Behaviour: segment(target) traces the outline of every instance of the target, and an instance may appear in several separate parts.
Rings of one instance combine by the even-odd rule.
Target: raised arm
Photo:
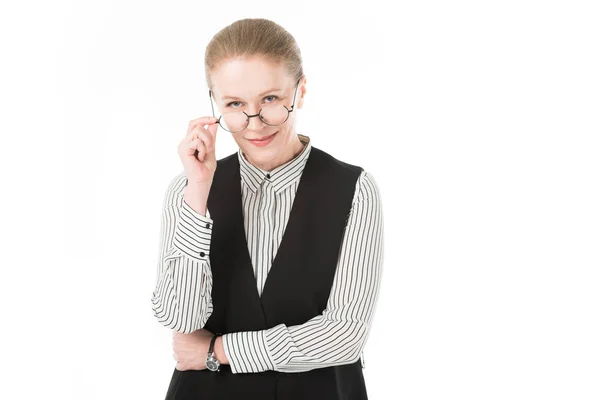
[[[211,295],[213,282],[209,258],[209,254],[213,222],[207,209],[198,204],[192,195],[184,193],[187,181],[185,174],[181,173],[171,181],[165,195],[162,212],[156,281],[151,299],[153,314],[162,325],[182,333],[189,333],[204,327],[213,310]],[[206,215],[201,214],[205,209]]]

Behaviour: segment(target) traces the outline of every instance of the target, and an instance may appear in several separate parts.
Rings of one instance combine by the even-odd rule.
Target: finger
[[[196,157],[198,159],[202,162],[202,156],[201,152],[203,151],[201,146],[202,142],[197,138],[194,138],[189,144],[189,149],[190,153],[189,154],[193,153]]]
[[[198,147],[198,143],[201,140],[196,137],[190,137],[190,139],[188,140],[184,140],[180,145],[183,150],[185,154],[194,154],[195,150],[196,152]],[[180,334],[177,336],[179,337],[182,335]]]
[[[208,130],[201,125],[196,125],[188,132],[187,139],[189,141],[191,141],[197,137],[200,132],[204,132],[208,137],[212,139],[210,143],[214,142],[214,135]],[[208,126],[212,126],[214,125],[210,125]],[[217,125],[219,124],[214,124]],[[212,128],[215,129],[217,128]],[[214,143],[213,146],[214,148]]]
[[[195,149],[198,152],[196,156],[199,161],[204,161],[205,158],[207,153],[207,150],[204,144],[200,139],[196,138],[194,141]]]
[[[209,125],[207,130],[209,131],[212,137],[214,142],[216,142],[216,135],[219,125],[219,123],[216,123]],[[218,122],[218,119],[217,120]]]
[[[197,138],[201,140],[204,144],[207,151],[214,151],[214,139],[212,135],[205,130],[207,129],[195,129],[195,130],[197,134]]]
[[[218,118],[212,117],[204,117],[189,121],[187,133],[189,135],[197,126],[203,127],[206,125],[212,126],[213,125],[217,126],[218,124]]]
[[[194,128],[197,124],[204,125],[213,124],[217,122],[218,118],[210,116],[204,116],[206,117],[202,117],[189,121],[188,128],[188,130]]]

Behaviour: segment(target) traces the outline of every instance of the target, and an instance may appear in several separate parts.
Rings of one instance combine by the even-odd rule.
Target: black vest
[[[240,167],[237,153],[219,160],[207,204],[213,222],[210,255],[213,283],[212,295],[213,312],[204,327],[212,333],[223,333],[264,330],[282,323],[288,326],[301,324],[323,312],[329,297],[344,233],[357,181],[363,168],[342,162],[313,146],[303,171],[283,237],[266,280],[263,292],[259,297],[245,234],[241,197]],[[221,365],[219,372],[207,370],[174,370],[165,400],[307,400],[365,400],[367,396],[360,359],[353,363],[334,367],[318,368],[305,372],[290,373],[269,370],[259,373],[232,373],[229,365]]]

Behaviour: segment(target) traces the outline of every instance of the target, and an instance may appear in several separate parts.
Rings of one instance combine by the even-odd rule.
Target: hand
[[[177,362],[175,368],[180,371],[189,370],[201,370],[206,369],[206,363],[208,350],[213,334],[207,330],[203,329],[199,329],[189,334],[183,334],[173,330],[173,357]]]
[[[218,118],[208,116],[192,120],[189,123],[188,130],[186,136],[178,146],[178,153],[183,164],[188,181],[188,185],[194,185],[202,188],[209,189],[211,185],[215,170],[217,165],[215,153],[216,133],[218,126]],[[203,126],[208,125],[208,129]]]

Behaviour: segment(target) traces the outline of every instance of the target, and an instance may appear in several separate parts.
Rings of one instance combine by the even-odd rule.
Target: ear
[[[306,76],[304,76],[300,81],[299,85],[298,86],[298,96],[299,98],[297,102],[297,107],[298,109],[302,108],[304,100],[306,93]]]

